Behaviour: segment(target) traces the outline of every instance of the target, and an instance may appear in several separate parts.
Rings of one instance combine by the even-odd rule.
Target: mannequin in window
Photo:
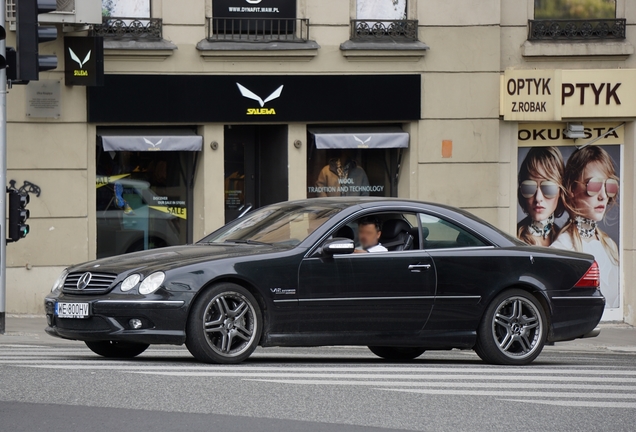
[[[343,150],[337,158],[330,159],[327,165],[321,171],[316,182],[319,197],[354,196],[369,196],[369,183],[367,175],[363,168],[361,168],[353,158],[353,152],[350,150]]]

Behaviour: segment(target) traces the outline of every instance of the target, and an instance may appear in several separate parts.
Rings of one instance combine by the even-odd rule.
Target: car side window
[[[393,252],[419,249],[419,236],[417,215],[413,213],[382,212],[364,215],[338,228],[331,237],[349,238],[355,242],[357,253],[368,252]]]
[[[423,249],[440,249],[487,246],[484,242],[462,228],[452,223],[440,218],[426,214],[421,213],[419,216],[422,229]]]

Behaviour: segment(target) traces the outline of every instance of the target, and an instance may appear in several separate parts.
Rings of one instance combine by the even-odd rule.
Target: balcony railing
[[[607,39],[618,40],[626,38],[626,19],[599,19],[597,20],[529,20],[529,29],[528,40],[534,41],[543,40],[603,40]]]
[[[103,17],[102,24],[94,26],[95,33],[99,36],[116,39],[147,40],[162,40],[162,20],[158,18],[140,18],[118,17]]]
[[[418,40],[418,20],[377,20],[351,20],[351,33],[350,38],[353,40],[387,40],[414,41]]]
[[[235,18],[213,17],[208,19],[208,33],[207,40],[211,42],[218,41],[274,42],[307,42],[309,39],[309,19],[274,19],[252,18]]]

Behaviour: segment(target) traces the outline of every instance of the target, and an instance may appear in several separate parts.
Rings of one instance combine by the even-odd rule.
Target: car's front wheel
[[[144,352],[149,346],[148,344],[144,344],[119,341],[86,341],[85,343],[90,350],[101,356],[109,358],[132,358],[137,356]]]
[[[500,294],[494,299],[486,310],[478,330],[477,341],[474,349],[481,359],[488,363],[506,365],[523,365],[528,364],[538,357],[544,347],[547,335],[547,319],[543,307],[535,297],[527,292],[519,289],[511,289]]]
[[[369,350],[377,356],[387,360],[396,361],[405,361],[412,360],[418,357],[424,353],[426,349],[414,347],[396,347],[374,346],[368,346]]]
[[[191,354],[200,361],[208,363],[240,363],[249,357],[258,345],[262,329],[262,317],[258,303],[252,294],[246,289],[236,284],[230,283],[222,283],[212,287],[201,294],[194,304],[188,320],[186,331],[186,345]]]

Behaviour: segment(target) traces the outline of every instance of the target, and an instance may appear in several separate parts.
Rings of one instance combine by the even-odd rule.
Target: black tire
[[[211,287],[201,294],[193,306],[188,319],[186,330],[186,345],[191,354],[199,361],[209,363],[233,364],[242,362],[251,355],[259,343],[262,330],[262,316],[258,302],[248,290],[236,284],[230,283],[221,283]]]
[[[90,350],[99,355],[108,358],[132,358],[137,356],[144,352],[149,346],[148,344],[144,344],[118,341],[85,341],[85,343]]]
[[[477,341],[474,350],[482,360],[488,363],[502,365],[525,365],[530,363],[538,357],[544,347],[548,330],[548,322],[542,305],[532,294],[520,289],[510,289],[499,294],[491,303],[486,310],[478,328]]]
[[[394,361],[405,361],[412,360],[420,356],[425,352],[425,348],[411,347],[397,347],[375,346],[368,346],[369,350],[377,356],[387,360]]]

